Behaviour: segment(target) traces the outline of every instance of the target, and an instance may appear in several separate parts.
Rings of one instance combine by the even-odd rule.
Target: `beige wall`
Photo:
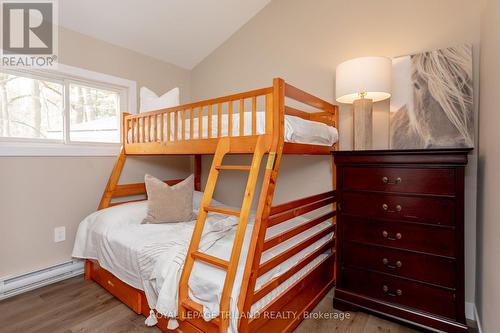
[[[476,293],[478,310],[483,332],[500,332],[500,320],[497,315],[500,308],[500,269],[498,264],[500,251],[500,226],[498,214],[500,180],[500,136],[498,128],[500,121],[500,111],[498,99],[498,87],[500,75],[500,32],[498,23],[500,22],[500,0],[489,0],[483,12],[481,28],[481,77],[480,112],[478,192],[478,255],[477,284]]]
[[[146,86],[158,94],[162,94],[172,88],[179,87],[180,91],[181,102],[185,103],[191,100],[190,77],[190,71],[160,60],[81,34],[64,28],[60,28],[59,33],[59,59],[61,63],[136,81],[137,85],[138,93],[141,86]]]
[[[0,191],[0,210],[1,214],[0,229],[0,250],[1,256],[0,277],[29,271],[65,261],[70,258],[77,226],[81,220],[96,209],[113,164],[114,157],[2,157],[0,161],[0,183],[2,187]],[[188,175],[190,166],[189,159],[167,158],[138,158],[128,159],[123,179],[127,182],[142,182],[145,171],[160,177],[179,178]],[[53,243],[53,228],[66,225],[66,242]]]
[[[474,45],[476,93],[478,89],[478,48],[480,29],[480,1],[460,0],[348,0],[274,0],[201,63],[193,69],[191,85],[193,99],[201,99],[248,89],[269,85],[273,77],[279,76],[299,87],[329,101],[334,101],[335,66],[348,58],[367,55],[399,56],[424,50],[450,46],[466,42]],[[282,164],[285,172],[280,172],[275,203],[328,189],[331,175],[329,159],[325,157],[313,157],[287,156]],[[476,158],[472,155],[467,174],[466,243],[467,251],[466,266],[467,300],[473,302],[474,296],[475,236]],[[375,148],[388,148],[388,101],[375,105]],[[352,139],[352,116],[349,108],[342,107],[340,117],[341,149],[350,149]],[[221,183],[216,197],[238,205],[241,192],[234,182]]]
[[[76,229],[82,218],[95,210],[113,165],[115,157],[90,157],[0,157],[0,277],[18,274],[62,262],[70,258]],[[145,85],[158,93],[162,93],[176,86],[180,86],[182,102],[190,101],[190,72],[165,62],[64,29],[60,30],[60,61],[65,64],[137,81],[138,87]],[[167,158],[136,158],[126,164],[123,180],[127,182],[140,182],[146,171],[163,178],[177,178],[189,174],[191,164],[188,158],[171,157]],[[53,229],[58,226],[66,226],[66,242],[53,243]]]

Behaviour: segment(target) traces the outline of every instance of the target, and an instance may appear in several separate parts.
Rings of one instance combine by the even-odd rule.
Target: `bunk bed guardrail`
[[[232,150],[242,153],[252,153],[251,149],[255,146],[257,135],[267,135],[271,137],[278,132],[278,127],[283,125],[282,117],[289,114],[306,120],[319,122],[332,126],[336,126],[338,122],[338,116],[337,107],[284,82],[284,89],[285,97],[317,109],[315,113],[303,111],[296,107],[285,105],[283,115],[279,115],[273,104],[275,99],[273,86],[187,104],[165,109],[137,114],[123,114],[122,121],[122,140],[126,154],[142,155],[151,154],[214,154],[219,138],[227,136],[244,140],[236,141],[240,148]],[[310,145],[289,144],[290,151],[285,153],[318,153],[327,154],[333,148]]]

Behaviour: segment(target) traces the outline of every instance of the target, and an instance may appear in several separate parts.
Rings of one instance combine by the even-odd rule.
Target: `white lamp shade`
[[[391,97],[391,76],[392,62],[390,58],[384,57],[362,57],[346,61],[338,65],[336,69],[336,100],[340,103],[344,103],[351,104],[356,100],[361,98],[361,94],[364,93],[364,98],[370,99],[374,102],[380,101]]]

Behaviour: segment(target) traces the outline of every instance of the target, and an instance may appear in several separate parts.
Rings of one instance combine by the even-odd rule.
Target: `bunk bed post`
[[[119,154],[115,162],[113,169],[98,207],[98,211],[99,210],[109,207],[114,191],[118,182],[125,163],[126,157],[125,147],[127,139],[128,126],[126,122],[126,116],[131,115],[128,113],[121,113],[121,139],[122,143]]]
[[[270,214],[278,172],[281,160],[284,144],[284,125],[285,113],[284,109],[285,89],[285,83],[283,79],[276,77],[273,81],[272,106],[272,141],[261,189],[257,210],[256,217],[243,278],[243,282],[238,301],[238,308],[240,315],[239,332],[248,332],[249,315],[253,302],[253,296],[255,288],[267,227],[267,221]]]
[[[114,191],[118,182],[126,160],[126,155],[124,151],[124,147],[122,146],[119,154],[115,162],[113,169],[98,207],[98,211],[99,210],[109,207],[112,197]]]
[[[337,264],[337,240],[336,242],[337,236],[337,231],[336,227],[337,223],[337,215],[335,214],[332,218],[332,223],[334,226],[334,244],[332,250],[334,253],[334,258],[332,267],[333,273],[334,286],[336,286],[336,282],[337,278],[336,276],[337,268],[336,270]],[[336,191],[337,188],[337,170],[333,154],[330,154],[331,158],[332,168],[332,191]],[[334,122],[334,126],[338,129],[339,119],[339,109],[336,104],[334,107],[334,116],[333,114]],[[337,200],[333,204],[332,210],[337,213]],[[339,141],[333,146],[333,150],[339,150]],[[335,193],[336,198],[336,192]]]
[[[194,168],[193,166],[194,172],[194,186],[196,191],[201,191],[201,177],[202,159],[202,155],[198,154],[194,155]]]

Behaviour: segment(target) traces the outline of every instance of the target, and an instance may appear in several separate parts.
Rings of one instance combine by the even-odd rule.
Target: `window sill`
[[[0,156],[114,156],[118,155],[120,148],[120,144],[73,144],[51,143],[4,142],[0,142]]]

